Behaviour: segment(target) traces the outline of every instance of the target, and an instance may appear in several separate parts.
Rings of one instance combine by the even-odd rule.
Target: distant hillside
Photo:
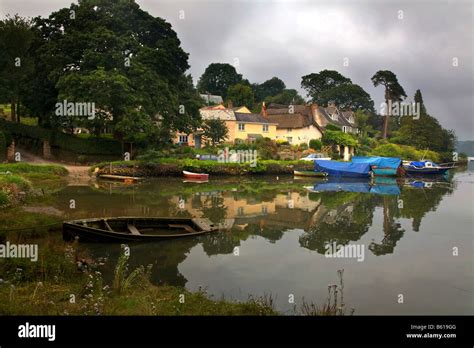
[[[458,141],[456,144],[456,151],[459,153],[464,153],[468,155],[469,156],[474,156],[474,141],[472,140],[468,140],[470,141]]]

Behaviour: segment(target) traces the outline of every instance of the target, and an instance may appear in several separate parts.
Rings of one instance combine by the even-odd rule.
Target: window
[[[241,131],[245,131],[245,124],[243,123],[239,123],[238,126],[238,130]]]
[[[244,208],[242,207],[238,207],[238,215],[242,216],[243,214],[244,216]]]
[[[348,127],[344,126],[343,125],[342,130],[345,134],[347,132],[347,128]]]
[[[262,213],[264,214],[268,214],[268,210],[267,206],[262,206]]]
[[[287,137],[288,144],[289,142],[291,144],[292,143],[292,139],[294,138],[291,137]]]
[[[179,143],[186,143],[187,145],[188,141],[188,135],[180,135],[179,138]]]
[[[293,131],[292,130],[291,128],[287,128],[287,132],[289,133]]]
[[[262,128],[263,130],[263,132],[268,132],[269,128],[268,124],[263,124]]]

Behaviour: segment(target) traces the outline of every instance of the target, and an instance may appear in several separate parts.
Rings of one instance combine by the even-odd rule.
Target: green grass
[[[66,176],[68,173],[67,169],[61,166],[57,165],[45,165],[39,164],[35,165],[26,163],[12,163],[10,164],[0,164],[0,173],[9,172],[16,175],[35,174],[49,174],[61,176]]]
[[[0,175],[0,188],[10,184],[16,185],[18,188],[24,191],[31,189],[31,182],[30,182],[21,176],[17,175]]]

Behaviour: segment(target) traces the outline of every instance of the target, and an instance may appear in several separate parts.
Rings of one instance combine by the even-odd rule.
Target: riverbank
[[[152,162],[147,162],[138,160],[134,161],[129,161],[107,162],[97,164],[91,167],[91,171],[98,175],[105,174],[141,177],[182,176],[182,170],[200,173],[206,173],[212,175],[228,175],[235,176],[252,174],[257,175],[271,174],[276,175],[293,174],[293,170],[313,170],[315,165],[311,162],[297,161],[259,160],[254,167],[249,163],[222,163],[215,161],[204,161],[192,159],[183,159],[163,158]]]

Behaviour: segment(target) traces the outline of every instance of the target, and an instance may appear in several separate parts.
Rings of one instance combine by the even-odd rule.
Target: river
[[[457,171],[446,179],[426,180],[418,179],[363,181],[279,178],[275,177],[212,178],[208,183],[188,183],[179,178],[148,179],[138,184],[128,185],[103,181],[83,186],[67,186],[55,193],[49,204],[71,218],[126,216],[165,216],[206,217],[223,227],[219,232],[199,237],[147,244],[131,245],[130,268],[153,264],[152,283],[183,286],[192,291],[203,289],[212,297],[246,301],[250,296],[272,295],[277,310],[290,315],[304,300],[320,305],[326,301],[329,284],[339,283],[337,271],[343,269],[344,299],[346,308],[355,308],[354,314],[474,314],[473,281],[474,171],[470,168]],[[103,276],[111,278],[121,247],[117,244],[83,244],[79,247],[92,258],[107,257]],[[328,246],[340,246],[353,245],[357,255],[327,254]],[[75,200],[75,209],[70,209],[71,199]],[[55,241],[63,244],[59,236]]]

